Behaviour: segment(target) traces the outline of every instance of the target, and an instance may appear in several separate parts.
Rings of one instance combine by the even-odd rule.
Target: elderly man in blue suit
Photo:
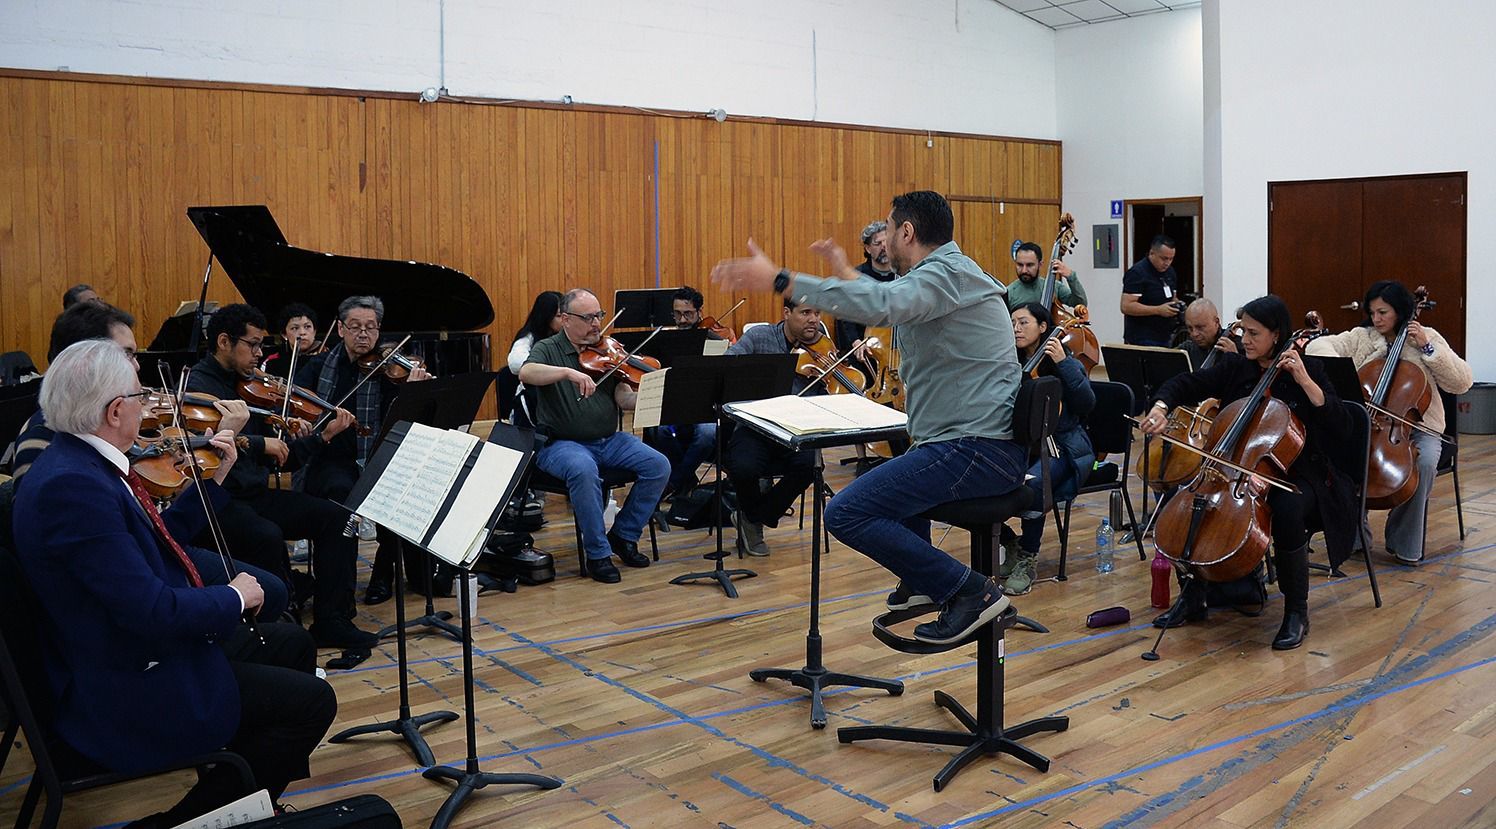
[[[44,613],[41,647],[47,678],[57,701],[53,730],[65,746],[89,761],[118,772],[138,772],[225,747],[244,756],[260,785],[278,799],[291,780],[309,776],[308,758],[336,715],[336,699],[329,685],[311,673],[315,652],[306,633],[295,625],[260,623],[257,636],[245,635],[240,618],[259,607],[265,596],[254,576],[241,573],[226,584],[207,585],[135,479],[122,452],[133,444],[141,417],[141,388],[129,357],[116,342],[90,339],[68,347],[53,361],[43,382],[40,404],[57,436],[35,462],[15,504],[14,537],[22,569]],[[228,769],[208,771],[180,804],[146,822],[169,827],[243,795]],[[231,432],[220,432],[211,439],[228,467],[236,457]],[[204,481],[203,493],[217,505],[228,498],[215,482]]]

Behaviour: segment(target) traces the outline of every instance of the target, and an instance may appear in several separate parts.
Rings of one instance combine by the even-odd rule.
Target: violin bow
[[[1457,442],[1447,436],[1434,430],[1427,426],[1407,419],[1369,401],[1365,401],[1364,405],[1374,413],[1383,415],[1414,430],[1428,434],[1437,438],[1443,442],[1453,445]]]
[[[227,579],[230,583],[238,574],[231,562],[225,536],[203,486],[203,479],[190,443],[190,434],[186,429],[181,413],[181,402],[191,368],[184,367],[179,375],[177,387],[173,397],[173,409],[175,424],[180,432],[188,437],[183,439],[188,461],[187,465],[217,551]],[[263,645],[268,644],[256,624],[253,610],[246,608],[243,618],[253,636]],[[157,363],[164,392],[171,393],[164,363]]]
[[[1254,477],[1261,480],[1270,485],[1287,492],[1296,493],[1301,492],[1295,485],[1247,468],[1227,459],[1220,457],[1209,451],[1197,447],[1164,434],[1160,433],[1149,436],[1202,456],[1207,460],[1216,463],[1228,468]],[[1133,417],[1124,418],[1140,428],[1143,421]]]
[[[329,419],[335,416],[335,410],[342,407],[344,403],[357,393],[360,388],[380,371],[400,350],[414,335],[408,334],[382,358],[339,400],[314,424],[313,431],[321,429]],[[288,380],[287,402],[292,391],[292,385]]]
[[[624,363],[636,356],[639,351],[657,334],[663,329],[663,325],[654,329],[631,351],[625,350],[625,357],[621,360],[617,364],[602,375],[595,381],[595,385],[599,385],[605,381],[620,369]],[[583,396],[578,396],[579,401],[585,399]],[[610,321],[609,326],[613,323]],[[617,317],[615,314],[615,321]]]

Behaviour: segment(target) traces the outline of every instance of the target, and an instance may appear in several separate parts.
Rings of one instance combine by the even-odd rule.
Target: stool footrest
[[[902,636],[892,631],[891,626],[938,611],[938,606],[932,606],[888,611],[875,618],[872,624],[874,637],[894,650],[914,654],[931,654],[951,651],[977,642],[986,625],[979,627],[965,637],[952,643],[939,644]],[[991,622],[1000,631],[1016,628],[1038,633],[1049,633],[1048,629],[1040,623],[1019,615],[1015,606],[1010,606]]]

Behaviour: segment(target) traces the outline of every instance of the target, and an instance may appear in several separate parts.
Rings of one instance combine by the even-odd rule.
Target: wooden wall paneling
[[[760,123],[734,123],[728,122],[730,142],[723,149],[731,154],[725,165],[730,206],[730,222],[726,236],[711,248],[704,250],[706,260],[747,255],[746,240],[753,238],[781,261],[786,222],[786,203],[788,199],[782,162],[783,147],[791,140],[779,127]],[[782,318],[782,304],[775,296],[751,296],[733,317],[734,327],[740,330],[745,322],[756,321],[776,322]],[[729,297],[723,292],[716,294],[723,301],[736,302],[739,297]]]

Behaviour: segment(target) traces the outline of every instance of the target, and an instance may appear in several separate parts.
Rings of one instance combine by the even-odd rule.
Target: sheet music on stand
[[[728,404],[723,409],[735,418],[752,422],[783,440],[787,441],[797,437],[907,428],[907,416],[902,412],[856,395],[840,394],[834,395],[800,396],[788,395],[761,400]]]
[[[526,460],[525,453],[480,439],[467,433],[402,422],[390,429],[387,439],[370,461],[346,503],[350,509],[424,548],[449,563],[467,569],[481,553],[496,511],[504,505]]]

